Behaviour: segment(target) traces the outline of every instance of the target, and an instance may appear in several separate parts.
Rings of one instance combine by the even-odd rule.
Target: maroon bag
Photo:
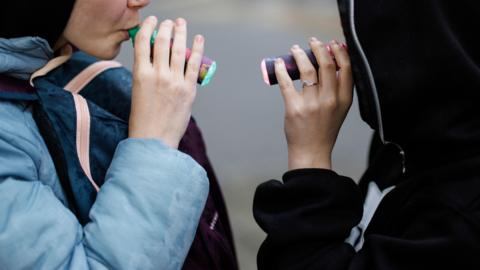
[[[179,146],[179,150],[189,155],[194,159],[206,170],[210,183],[210,189],[209,194],[205,208],[202,214],[195,238],[184,265],[183,269],[188,270],[193,270],[200,269],[205,270],[224,269],[222,270],[238,269],[231,229],[223,197],[219,185],[212,167],[206,154],[206,150],[202,135],[193,117],[189,124],[186,132]]]

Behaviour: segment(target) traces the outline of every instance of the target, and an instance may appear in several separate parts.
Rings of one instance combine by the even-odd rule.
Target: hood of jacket
[[[459,2],[444,0],[427,0],[423,1],[403,0],[338,0],[342,24],[349,48],[362,117],[370,126],[378,132],[384,143],[392,142],[404,151],[407,171],[416,171],[439,166],[462,159],[480,154],[480,107],[477,103],[480,99],[480,43],[476,37],[478,30],[477,18],[480,13],[480,2],[471,0]]]
[[[53,51],[46,40],[38,37],[23,37],[19,38],[14,38],[10,39],[0,38],[0,74],[10,77],[12,77],[23,80],[28,80],[33,73],[47,64],[48,61],[54,56]]]

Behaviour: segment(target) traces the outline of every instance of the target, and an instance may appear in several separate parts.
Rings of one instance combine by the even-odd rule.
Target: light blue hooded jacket
[[[90,212],[90,223],[83,227],[69,209],[51,157],[32,116],[31,106],[24,102],[0,101],[0,270],[31,269],[181,269],[190,247],[208,194],[208,181],[205,170],[189,156],[167,146],[158,139],[126,139],[119,144],[103,185]],[[0,39],[0,73],[15,77],[25,78],[31,71],[31,63],[39,63],[38,69],[52,54],[47,42],[38,38]],[[22,53],[29,47],[31,61],[25,58],[27,54]]]

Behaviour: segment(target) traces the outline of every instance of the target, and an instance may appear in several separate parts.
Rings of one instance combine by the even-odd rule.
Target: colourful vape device
[[[300,79],[300,73],[297,65],[293,55],[289,54],[290,55],[285,55],[274,58],[265,58],[261,63],[261,68],[264,80],[266,84],[270,85],[274,85],[279,84],[275,73],[275,59],[281,58],[284,60],[287,71],[290,76],[292,80],[296,80]],[[313,65],[318,71],[319,65],[315,56],[311,49],[304,51]]]
[[[198,80],[197,82],[202,86],[204,86],[208,85],[215,74],[216,72],[217,66],[216,62],[206,57],[204,55],[201,61],[201,65]],[[133,28],[128,31],[133,44],[134,46],[134,41],[136,35],[140,29],[140,27],[138,26]],[[151,38],[150,42],[152,46],[154,45],[155,39],[158,33],[156,30],[155,30]],[[186,56],[187,63],[191,55],[191,49],[187,48],[186,55]]]

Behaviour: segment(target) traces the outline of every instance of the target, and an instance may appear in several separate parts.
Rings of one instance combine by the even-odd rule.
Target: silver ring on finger
[[[302,80],[301,83],[302,81],[302,86],[303,88],[308,87],[314,86],[318,85],[318,82],[316,82],[308,80]]]

